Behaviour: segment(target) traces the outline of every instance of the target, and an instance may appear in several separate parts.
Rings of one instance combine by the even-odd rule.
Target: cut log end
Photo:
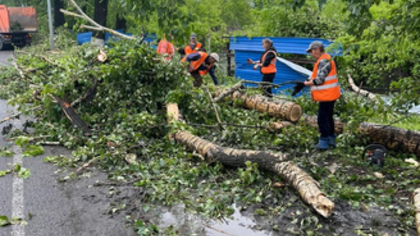
[[[335,204],[323,194],[321,194],[315,199],[318,201],[313,203],[313,204],[315,211],[316,211],[321,215],[326,218],[327,218],[332,214]]]
[[[299,105],[295,104],[297,105],[293,105],[290,110],[288,116],[288,120],[290,120],[292,122],[296,122],[301,118],[302,114],[302,109]]]

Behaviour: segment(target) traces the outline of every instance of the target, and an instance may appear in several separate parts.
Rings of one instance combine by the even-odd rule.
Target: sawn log
[[[260,95],[251,95],[249,96],[240,92],[236,91],[230,96],[232,100],[236,99],[242,101],[244,106],[247,108],[256,110],[262,112],[266,113],[270,116],[280,118],[288,121],[295,122],[299,120],[302,114],[302,110],[300,106],[296,103],[284,100],[272,100],[264,96]]]

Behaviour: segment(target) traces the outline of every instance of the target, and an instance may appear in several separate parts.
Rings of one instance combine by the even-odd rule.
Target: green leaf
[[[1,215],[0,218],[0,227],[2,227],[10,224],[10,222],[7,216],[3,215]]]
[[[44,152],[44,148],[40,145],[30,145],[26,147],[24,152],[22,156],[25,157],[32,157],[43,154]]]

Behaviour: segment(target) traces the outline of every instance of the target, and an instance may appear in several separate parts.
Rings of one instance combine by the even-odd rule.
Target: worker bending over
[[[215,85],[218,85],[218,81],[216,76],[215,73],[215,63],[219,61],[219,57],[217,53],[211,53],[209,56],[207,53],[203,52],[196,52],[186,56],[182,61],[185,62],[185,61],[189,63],[187,69],[194,79],[194,86],[199,88],[202,84],[202,76],[206,75],[208,72],[212,78]]]
[[[323,43],[318,41],[313,41],[310,45],[306,52],[311,54],[311,56],[317,59],[314,69],[309,81],[305,81],[302,85],[311,87],[311,94],[313,100],[319,103],[318,112],[318,124],[321,135],[316,148],[320,150],[325,150],[329,148],[336,148],[336,138],[335,134],[333,114],[335,101],[340,97],[340,89],[337,74],[337,69],[335,63],[332,59],[331,56],[325,53]]]

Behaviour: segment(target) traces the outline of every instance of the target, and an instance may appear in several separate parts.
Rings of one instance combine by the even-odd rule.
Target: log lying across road
[[[242,167],[246,166],[245,162],[250,161],[258,164],[258,167],[264,170],[272,172],[280,176],[288,182],[298,191],[303,200],[311,206],[321,215],[325,217],[329,217],[333,211],[334,203],[324,195],[319,188],[319,183],[316,181],[303,170],[293,163],[287,155],[281,153],[277,154],[262,151],[244,150],[222,147],[187,132],[179,130],[174,132],[172,136],[176,142],[188,146],[190,150],[196,151],[208,161],[212,162],[217,161],[225,165],[236,167]],[[177,104],[173,103],[167,105],[168,123],[178,120],[179,112]]]

